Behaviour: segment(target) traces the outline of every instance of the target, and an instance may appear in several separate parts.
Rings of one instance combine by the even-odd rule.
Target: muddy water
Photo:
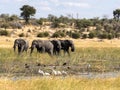
[[[120,72],[108,72],[106,73],[79,73],[78,75],[74,75],[68,76],[70,75],[64,76],[57,76],[55,77],[59,77],[63,79],[69,76],[69,77],[82,78],[93,79],[100,78],[98,79],[111,78],[115,78],[120,77]],[[7,77],[3,77],[14,81],[21,80],[30,80],[36,78],[52,78],[52,75],[48,76],[41,76],[37,75],[39,76],[19,76]],[[1,78],[2,78],[2,77],[1,76]]]

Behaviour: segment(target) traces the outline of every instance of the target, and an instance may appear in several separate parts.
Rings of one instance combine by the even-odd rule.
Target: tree
[[[27,5],[23,5],[25,6],[21,6],[23,7],[19,9],[22,11],[21,16],[22,17],[24,18],[26,23],[29,23],[30,16],[34,16],[35,12],[36,14],[36,9],[34,7]]]
[[[119,20],[120,16],[120,9],[117,9],[113,11],[113,13],[114,19]]]
[[[19,17],[16,15],[12,15],[8,18],[10,18],[10,21],[15,21],[19,20]]]
[[[1,13],[0,18],[2,18],[2,20],[6,22],[9,21],[9,14],[2,14]]]
[[[49,21],[54,22],[55,20],[56,18],[57,20],[57,17],[51,14],[49,14],[47,18],[48,18]]]

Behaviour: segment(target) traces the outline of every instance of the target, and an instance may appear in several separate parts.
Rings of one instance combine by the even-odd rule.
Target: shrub
[[[44,34],[43,33],[39,33],[38,32],[37,37],[44,37]]]
[[[1,28],[5,28],[6,29],[10,27],[11,26],[7,23],[5,23],[1,25]]]
[[[24,37],[25,36],[24,33],[22,33],[18,35],[20,36],[18,37]]]
[[[47,32],[42,33],[44,34],[44,37],[48,37],[49,35],[49,33]]]
[[[88,38],[87,37],[87,34],[83,34],[82,37],[84,39]]]
[[[91,39],[95,37],[95,33],[94,32],[90,32],[89,34],[89,38],[91,38]]]
[[[47,32],[41,32],[37,34],[37,37],[48,37],[49,35],[49,33]]]
[[[66,35],[64,32],[60,32],[60,36],[63,37],[67,36]]]
[[[0,36],[8,36],[8,31],[4,30],[0,30]]]
[[[108,39],[113,39],[114,37],[110,32],[108,35]]]
[[[106,39],[108,37],[108,33],[104,33],[106,32],[99,34],[98,38],[99,37],[101,39]]]
[[[76,32],[72,33],[71,37],[72,35],[72,38],[76,39],[80,38],[80,34]]]
[[[56,33],[53,33],[52,37],[55,38],[59,37],[60,36],[59,33],[55,32]]]

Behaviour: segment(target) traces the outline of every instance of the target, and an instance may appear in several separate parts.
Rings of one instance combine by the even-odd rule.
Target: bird
[[[38,73],[44,76],[50,76],[50,73],[42,71],[40,68],[38,71]]]
[[[41,66],[41,64],[39,63],[37,63],[37,66]]]
[[[57,70],[52,69],[52,73],[55,75],[61,75],[63,74],[59,71],[55,71]]]
[[[63,66],[67,65],[66,61],[64,64],[63,62]]]
[[[25,68],[29,68],[30,67],[26,62],[25,67]]]
[[[38,72],[40,75],[44,75],[44,72],[40,69],[39,68]]]
[[[67,72],[63,70],[61,73],[63,74],[61,75],[67,75]]]
[[[50,76],[50,73],[46,72],[44,72],[45,77],[46,76]]]

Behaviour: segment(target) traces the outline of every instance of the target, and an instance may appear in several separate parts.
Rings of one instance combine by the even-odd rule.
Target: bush
[[[1,25],[1,28],[5,28],[6,29],[10,27],[9,23],[5,23]]]
[[[59,33],[55,32],[52,36],[54,38],[60,37]]]
[[[48,37],[49,35],[49,33],[47,32],[42,33],[44,34],[44,37]]]
[[[89,38],[91,38],[91,39],[95,37],[95,33],[94,32],[90,32],[89,34]]]
[[[87,37],[87,34],[83,34],[82,37],[84,39],[88,38]]]
[[[80,34],[76,32],[72,33],[71,37],[72,35],[72,38],[76,39],[80,38]]]
[[[44,37],[44,34],[43,33],[39,33],[38,32],[37,37]]]
[[[102,33],[98,36],[100,39],[104,39],[108,38],[108,33],[104,33],[106,32]]]
[[[24,33],[22,33],[18,35],[20,36],[18,37],[24,37],[25,36]]]
[[[60,36],[63,37],[67,36],[66,35],[64,32],[60,32]]]
[[[0,30],[0,36],[8,36],[8,31],[4,30]]]
[[[113,39],[114,37],[110,32],[108,35],[108,39]]]
[[[48,37],[49,35],[49,33],[47,32],[41,32],[37,34],[37,37]]]

